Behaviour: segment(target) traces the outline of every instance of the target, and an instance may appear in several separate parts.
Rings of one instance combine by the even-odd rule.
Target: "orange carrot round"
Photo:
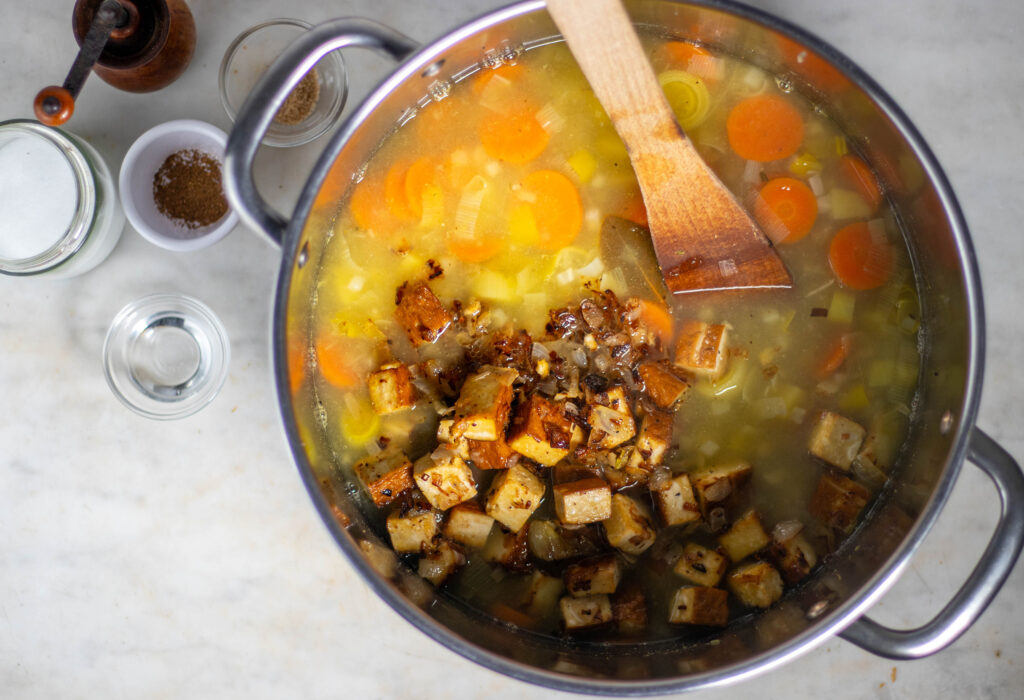
[[[711,83],[715,83],[720,78],[720,74],[718,61],[711,52],[702,47],[686,41],[669,41],[662,48],[662,54],[669,65],[683,69]]]
[[[853,155],[848,154],[839,158],[839,175],[847,184],[861,194],[870,207],[873,214],[879,208],[882,199],[880,187],[876,176],[863,160]]]
[[[794,243],[804,238],[813,227],[818,213],[817,200],[810,188],[799,180],[787,177],[781,177],[770,180],[762,187],[755,201],[754,211],[755,217],[773,243]]]
[[[389,211],[395,219],[405,222],[412,222],[415,218],[409,206],[406,190],[406,177],[408,169],[408,163],[399,161],[391,166],[386,175],[384,189],[385,202]]]
[[[727,118],[726,127],[729,143],[733,151],[742,158],[760,162],[773,161],[793,155],[802,143],[804,136],[804,123],[798,110],[785,98],[777,95],[765,94],[747,98],[739,102],[732,110]]]
[[[538,245],[547,250],[557,250],[571,243],[577,236],[582,226],[583,210],[578,190],[571,180],[560,172],[552,170],[539,170],[529,174],[521,183],[523,191],[527,194],[536,224],[538,236]]]
[[[824,378],[836,372],[845,362],[849,354],[851,347],[851,336],[848,334],[843,334],[836,339],[829,348],[822,363],[818,369],[818,378]]]
[[[867,290],[879,287],[888,279],[892,264],[891,251],[886,241],[875,241],[869,227],[864,221],[845,226],[836,233],[829,247],[828,257],[833,272],[843,285],[858,290]]]
[[[385,236],[393,232],[397,223],[391,215],[388,208],[385,204],[385,187],[384,178],[377,176],[368,176],[356,185],[349,200],[349,210],[356,225],[360,228],[371,232],[379,236]]]
[[[420,219],[423,214],[423,195],[427,187],[438,183],[437,167],[434,161],[426,157],[421,157],[412,163],[408,168],[405,174],[404,187],[404,193],[406,201],[406,207],[416,220]]]
[[[633,189],[629,193],[617,213],[623,218],[644,227],[648,226],[648,216],[646,206],[642,194],[639,189]]]
[[[487,154],[494,158],[513,164],[524,164],[534,159],[543,152],[549,141],[548,133],[536,118],[536,109],[532,104],[526,103],[506,113],[494,114],[482,119],[479,126],[479,138]]]
[[[477,263],[485,261],[497,255],[504,246],[505,242],[501,237],[485,234],[472,237],[466,237],[453,234],[449,234],[446,240],[449,251],[462,262],[471,263]]]
[[[673,338],[674,330],[673,320],[667,307],[649,300],[639,299],[639,319],[661,340],[663,347],[669,347]]]
[[[472,86],[472,92],[478,96],[483,92],[489,82],[496,76],[500,76],[510,81],[514,81],[522,76],[524,69],[521,64],[505,64],[493,69],[484,69],[473,79]]]
[[[350,350],[349,345],[344,338],[329,335],[324,335],[316,339],[315,346],[315,354],[321,376],[328,382],[337,387],[342,388],[354,386],[359,383],[359,375],[351,366]]]

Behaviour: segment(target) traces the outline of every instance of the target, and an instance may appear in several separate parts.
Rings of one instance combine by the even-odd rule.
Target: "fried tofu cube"
[[[761,561],[740,566],[729,573],[726,579],[729,589],[739,600],[744,606],[753,607],[768,608],[783,595],[783,581],[778,571],[767,562]]]
[[[554,507],[557,517],[564,525],[575,525],[597,522],[607,519],[611,514],[611,489],[604,480],[596,477],[590,477],[578,481],[556,484],[553,488]]]
[[[810,503],[809,508],[811,515],[828,527],[842,533],[849,533],[853,528],[861,512],[870,500],[870,491],[860,484],[844,476],[826,473],[821,476]]]
[[[545,485],[533,472],[521,465],[517,464],[499,474],[493,481],[486,499],[486,513],[510,530],[517,532],[524,526],[532,514],[539,506],[545,492]]]
[[[412,284],[406,283],[399,287],[396,293],[397,307],[395,313],[396,319],[403,328],[413,345],[417,347],[436,341],[454,320],[454,315],[444,306],[426,283],[421,281]]]
[[[689,581],[700,586],[712,587],[718,585],[726,571],[729,563],[727,558],[714,550],[708,548],[694,542],[689,542],[684,547],[681,555],[675,564],[673,570],[676,574]]]
[[[767,546],[772,541],[765,531],[756,511],[750,510],[733,522],[729,530],[719,536],[718,541],[731,561],[737,562]]]
[[[611,594],[616,591],[621,577],[621,569],[618,558],[614,555],[607,555],[567,566],[563,574],[563,579],[567,592],[574,597],[583,597],[600,594]]]
[[[617,629],[620,633],[632,635],[640,634],[646,630],[648,622],[648,614],[646,598],[641,588],[635,585],[628,585],[611,597],[612,612],[614,621]]]
[[[640,504],[624,494],[616,493],[611,496],[611,517],[601,522],[609,544],[623,552],[630,554],[638,555],[642,553],[654,543],[656,533],[645,513],[641,509]]]
[[[387,415],[411,407],[415,404],[415,392],[410,371],[403,363],[388,363],[370,374],[367,381],[370,401],[375,412],[380,415]]]
[[[464,503],[452,507],[448,512],[443,532],[446,537],[471,549],[481,549],[485,544],[495,522],[493,518],[485,513],[475,504],[468,504]]]
[[[520,455],[511,448],[502,434],[495,441],[467,440],[468,452],[468,457],[477,468],[483,470],[496,470],[509,468],[518,461]]]
[[[640,365],[637,370],[644,385],[647,394],[656,405],[661,408],[670,408],[685,397],[691,383],[691,378],[671,365],[665,360],[653,362],[647,362]]]
[[[658,489],[651,488],[652,495],[663,523],[667,526],[678,525],[696,521],[701,519],[701,512],[688,474],[682,473],[668,480]]]
[[[716,379],[724,372],[726,366],[727,330],[725,324],[710,324],[700,321],[688,321],[682,325],[676,347],[674,362],[679,367],[700,376]]]
[[[434,540],[439,534],[437,511],[426,511],[412,512],[402,515],[396,512],[389,515],[386,520],[386,527],[394,550],[399,553],[415,553],[431,551],[434,547]]]
[[[514,416],[508,439],[509,446],[518,453],[544,466],[553,466],[566,457],[570,451],[573,428],[573,424],[564,411],[563,407],[534,393],[530,398],[519,406]]]
[[[650,411],[643,414],[635,445],[629,459],[628,466],[635,469],[643,469],[649,472],[655,467],[661,465],[664,461],[664,457],[671,443],[674,424],[674,418],[672,414],[664,411]]]
[[[728,593],[722,589],[700,586],[685,586],[677,589],[670,605],[668,620],[669,624],[683,624],[709,626],[725,626],[728,621]]]
[[[710,509],[726,501],[749,481],[752,471],[750,464],[745,462],[736,462],[703,469],[692,476],[691,481],[701,507],[703,515],[706,517]]]
[[[588,441],[590,447],[598,449],[610,449],[626,442],[636,435],[636,425],[624,388],[620,386],[616,386],[604,392],[594,394],[587,405],[585,418],[591,429]]]
[[[466,559],[462,552],[447,541],[442,539],[434,550],[422,556],[418,563],[418,575],[438,586],[459,568],[466,563]]]
[[[449,430],[453,441],[463,438],[481,441],[494,441],[504,435],[513,394],[512,385],[519,373],[513,369],[485,366],[478,372],[467,379],[462,387],[454,408],[454,423]]]
[[[497,563],[507,568],[518,571],[528,570],[531,566],[528,555],[527,540],[527,529],[522,529],[517,533],[507,532],[500,528],[494,528],[490,533],[481,553],[485,560],[493,563]]]
[[[774,563],[787,583],[796,584],[808,575],[817,562],[817,555],[814,549],[801,533],[797,533],[783,541],[773,539],[769,552]]]
[[[864,428],[855,422],[831,411],[822,411],[813,429],[809,440],[808,449],[812,455],[839,469],[848,470],[861,447],[866,432]]]
[[[435,509],[444,511],[477,495],[477,486],[470,468],[458,454],[446,446],[440,446],[431,453],[420,458],[414,465],[413,480],[423,495]]]
[[[530,576],[520,606],[535,618],[545,617],[553,611],[564,590],[564,585],[561,578],[550,576],[539,571],[534,571]]]
[[[379,507],[389,504],[401,494],[413,488],[413,465],[401,450],[389,449],[367,457],[354,464],[353,470],[375,504]]]
[[[595,595],[581,598],[565,597],[559,601],[564,626],[566,630],[573,630],[590,628],[610,623],[613,619],[610,598],[606,595]]]

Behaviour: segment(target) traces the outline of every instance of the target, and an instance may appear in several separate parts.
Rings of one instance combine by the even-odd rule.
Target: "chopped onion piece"
[[[564,127],[566,120],[551,103],[547,103],[536,113],[535,118],[540,125],[550,134],[555,134]]]
[[[719,445],[712,440],[707,440],[698,448],[701,453],[708,457],[713,457],[717,453],[719,449]]]
[[[781,543],[787,542],[801,532],[804,527],[803,523],[798,520],[785,520],[776,524],[772,531],[772,536],[775,541]]]
[[[454,228],[455,234],[462,237],[471,238],[475,235],[477,222],[484,197],[489,187],[487,182],[481,175],[475,175],[463,189],[461,197],[455,213]]]

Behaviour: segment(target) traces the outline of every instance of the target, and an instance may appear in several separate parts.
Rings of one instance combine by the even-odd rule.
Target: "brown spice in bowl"
[[[316,68],[307,73],[289,94],[274,118],[275,122],[290,126],[296,125],[304,121],[311,116],[317,105],[320,93],[320,81]]]
[[[208,226],[220,220],[228,211],[228,204],[223,191],[221,165],[214,156],[196,149],[182,149],[168,156],[154,175],[153,186],[153,198],[158,211],[179,226],[190,231]]]

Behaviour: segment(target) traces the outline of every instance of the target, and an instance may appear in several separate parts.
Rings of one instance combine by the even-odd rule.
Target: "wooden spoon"
[[[673,294],[726,289],[792,287],[791,277],[767,237],[731,193],[705,163],[681,129],[645,55],[634,28],[620,0],[547,0],[548,10],[627,149],[646,205],[654,248],[666,285]]]

